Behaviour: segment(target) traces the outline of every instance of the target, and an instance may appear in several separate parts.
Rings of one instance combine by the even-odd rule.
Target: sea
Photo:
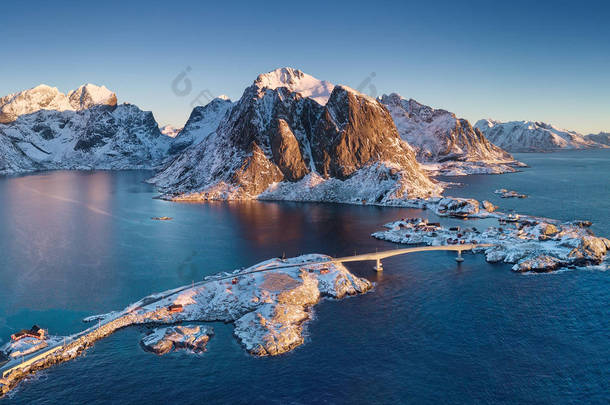
[[[466,254],[464,263],[456,264],[455,253],[438,251],[409,254],[384,260],[384,272],[375,273],[370,262],[347,264],[350,271],[375,283],[375,288],[367,294],[340,300],[324,300],[313,308],[314,318],[305,325],[305,343],[287,355],[259,358],[248,355],[233,335],[233,324],[212,323],[215,333],[203,355],[175,352],[160,357],[144,351],[138,343],[148,328],[130,326],[98,342],[81,357],[35,374],[1,400],[0,404],[270,404],[517,403],[555,404],[608,403],[610,396],[610,277],[607,265],[538,275],[513,273],[510,264],[488,264],[482,255]],[[86,328],[84,317],[121,309],[147,295],[201,280],[207,275],[249,266],[272,257],[317,253],[340,256],[401,247],[370,236],[388,222],[407,217],[422,216],[446,224],[459,224],[461,220],[435,217],[430,211],[340,204],[272,202],[177,203],[160,200],[154,187],[144,182],[153,173],[145,171],[55,171],[0,178],[0,345],[9,341],[11,333],[34,324],[47,328],[52,335],[68,335]],[[529,166],[518,173],[441,178],[452,184],[446,195],[487,199],[504,210],[564,220],[588,219],[597,235],[610,237],[610,150],[589,150],[514,155]],[[502,187],[529,195],[524,199],[502,199],[493,191]],[[162,216],[173,217],[169,222],[150,219]]]

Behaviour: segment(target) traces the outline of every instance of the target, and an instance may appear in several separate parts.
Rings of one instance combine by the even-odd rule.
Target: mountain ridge
[[[566,130],[547,123],[535,121],[513,121],[503,122],[490,119],[481,119],[474,126],[485,134],[490,141],[510,152],[546,152],[564,149],[580,149],[603,148],[608,146],[597,142],[592,138],[574,131]]]
[[[416,161],[413,153],[406,143],[401,140],[389,113],[381,103],[346,86],[335,85],[324,105],[315,100],[321,92],[310,92],[310,85],[301,90],[295,82],[287,86],[281,85],[292,79],[277,81],[260,80],[260,75],[225,116],[215,132],[198,144],[190,146],[151,180],[171,199],[207,200],[222,199],[249,199],[263,197],[267,199],[289,199],[298,194],[301,198],[314,197],[318,200],[384,201],[389,199],[421,197],[440,193],[441,187],[428,178]],[[363,188],[345,187],[345,183],[365,172],[374,184]],[[284,67],[261,77],[275,77],[285,74]],[[334,195],[349,189],[352,195]],[[299,187],[306,189],[306,193],[293,193]],[[322,81],[307,79],[307,83]],[[325,189],[322,195],[315,190]],[[390,179],[379,187],[383,179]],[[307,98],[301,91],[312,96]]]
[[[457,117],[454,113],[441,109],[435,109],[420,103],[413,99],[406,99],[395,92],[388,95],[382,95],[379,99],[388,109],[402,138],[409,143],[414,150],[420,163],[424,164],[431,170],[437,173],[453,175],[514,172],[516,166],[523,166],[520,162],[515,161],[511,155],[499,147],[491,143],[480,131],[476,129],[465,119]]]

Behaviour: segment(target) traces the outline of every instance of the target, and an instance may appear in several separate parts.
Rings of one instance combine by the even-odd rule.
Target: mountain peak
[[[260,88],[273,89],[284,87],[293,92],[299,93],[303,96],[312,99],[322,105],[326,104],[334,87],[334,85],[326,81],[320,80],[297,69],[288,67],[279,68],[267,73],[259,75],[253,84]]]
[[[16,120],[19,116],[32,113],[41,110],[53,110],[60,111],[71,110],[72,108],[66,96],[55,87],[52,87],[45,84],[41,84],[36,87],[2,97],[0,99],[0,123],[7,123]]]
[[[40,84],[32,88],[16,93],[5,96],[0,98],[0,123],[7,123],[16,120],[19,116],[33,113],[40,110],[52,110],[59,111],[87,109],[97,105],[105,105],[116,106],[117,102],[116,95],[104,86],[98,86],[91,84],[86,84],[81,86],[76,90],[69,92],[67,95],[61,92],[55,87],[44,84]]]
[[[77,110],[86,109],[96,105],[105,105],[116,106],[117,102],[116,94],[107,89],[105,86],[99,86],[88,83],[81,86],[77,89],[69,92],[67,96],[72,107]]]

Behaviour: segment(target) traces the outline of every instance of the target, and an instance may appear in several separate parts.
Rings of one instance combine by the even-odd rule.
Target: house
[[[173,304],[168,307],[169,312],[174,313],[178,313],[183,311],[183,306],[180,304]]]
[[[43,341],[46,337],[46,331],[35,324],[31,329],[24,329],[10,336],[13,341],[17,341],[27,337],[35,338]]]

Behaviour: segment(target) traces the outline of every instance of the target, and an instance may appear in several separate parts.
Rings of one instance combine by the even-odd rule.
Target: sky
[[[436,108],[444,108],[473,122],[482,118],[542,121],[584,133],[610,131],[610,1],[443,1],[315,1],[174,1],[86,2],[4,2],[0,16],[0,96],[45,83],[66,92],[84,83],[103,85],[116,92],[119,102],[130,102],[153,112],[159,124],[183,125],[195,105],[204,104],[212,97],[225,94],[235,101],[259,74],[290,65],[318,78],[360,89],[371,96],[394,92]]]

